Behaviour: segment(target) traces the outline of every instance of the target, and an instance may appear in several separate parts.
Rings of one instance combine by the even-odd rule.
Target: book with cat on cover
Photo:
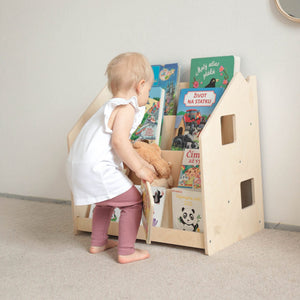
[[[203,57],[205,58],[194,58],[191,60],[190,77],[189,88],[202,88],[221,87],[225,89],[228,85],[235,73],[240,70],[240,58],[237,56],[230,55],[232,56]]]
[[[171,63],[173,64],[157,65],[152,65],[154,76],[154,82],[153,86],[160,87],[164,89],[166,93],[165,98],[164,115],[176,115],[176,98],[178,90],[179,84],[179,71],[180,69],[178,63]]]
[[[134,141],[140,139],[146,140],[150,142],[154,142],[159,145],[161,132],[163,115],[163,111],[165,99],[165,92],[163,88],[157,87],[152,87],[149,93],[149,98],[147,103],[145,106],[145,114],[141,123],[132,135],[130,140]]]
[[[224,88],[200,88],[194,89],[182,89],[179,98],[175,123],[175,128],[174,137],[172,143],[172,150],[197,149],[199,148],[199,136],[207,121],[220,99],[224,91]]]
[[[151,186],[151,190],[154,202],[153,211],[153,219],[152,226],[155,227],[160,227],[162,222],[163,214],[164,210],[164,206],[166,197],[166,189],[165,187]]]
[[[165,201],[166,197],[166,188],[164,187],[156,186],[152,186],[150,185],[152,196],[154,201],[153,210],[153,217],[152,226],[155,227],[160,227],[162,222],[164,210]],[[135,185],[136,188],[142,193],[141,185]],[[141,220],[141,225],[143,225],[143,223]]]
[[[143,208],[142,221],[144,229],[145,229],[146,241],[147,244],[151,244],[151,233],[152,229],[153,217],[154,201],[151,189],[150,183],[147,181],[141,180],[141,187],[143,204]]]
[[[196,190],[200,190],[201,188],[201,180],[200,167],[199,169],[200,163],[200,154],[198,149],[185,149],[180,170],[179,180],[178,183],[178,187],[182,187],[191,189]]]
[[[172,188],[172,201],[173,223],[173,228],[178,229],[189,231],[198,232],[203,232],[203,218],[201,198],[201,193],[197,191],[193,191],[188,189],[178,188]]]

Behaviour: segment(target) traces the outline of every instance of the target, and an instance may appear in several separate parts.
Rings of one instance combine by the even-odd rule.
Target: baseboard
[[[294,225],[290,225],[278,223],[275,223],[265,222],[264,227],[267,229],[274,229],[278,230],[293,231],[300,232],[300,226]]]
[[[25,196],[21,195],[4,193],[0,193],[0,197],[8,198],[12,198],[22,200],[34,201],[43,202],[53,203],[67,205],[71,205],[71,201],[67,200],[54,199],[50,198],[39,197],[29,196]]]
[[[60,204],[69,205],[71,205],[71,201],[67,200],[63,200],[47,198],[39,197],[27,196],[12,194],[4,193],[0,193],[0,197],[11,198],[23,200],[34,201],[44,202]],[[294,225],[290,225],[278,223],[265,222],[264,224],[264,228],[268,229],[272,229],[289,231],[293,231],[300,232],[300,226]]]

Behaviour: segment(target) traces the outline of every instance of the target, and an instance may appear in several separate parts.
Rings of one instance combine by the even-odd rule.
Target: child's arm
[[[150,164],[144,159],[135,151],[137,153],[138,157],[143,165],[148,168],[150,169],[157,175],[156,171],[153,165]]]
[[[116,113],[112,125],[112,147],[117,154],[126,165],[133,171],[134,171],[139,178],[149,181],[150,183],[155,179],[155,174],[152,169],[147,166],[147,162],[143,160],[133,148],[129,140],[130,129],[131,129],[133,123],[135,111],[132,105],[123,105],[116,108]]]

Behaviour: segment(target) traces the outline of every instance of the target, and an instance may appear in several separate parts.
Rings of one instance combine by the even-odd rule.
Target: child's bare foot
[[[118,262],[122,264],[130,263],[133,262],[146,259],[150,257],[150,254],[145,250],[135,249],[135,251],[133,254],[127,255],[119,255],[118,258]]]
[[[103,251],[117,246],[118,244],[118,242],[113,240],[108,240],[106,244],[103,246],[99,247],[95,246],[91,246],[89,250],[89,251],[91,254],[95,254]]]

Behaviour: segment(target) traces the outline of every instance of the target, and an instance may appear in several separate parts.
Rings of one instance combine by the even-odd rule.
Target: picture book
[[[178,63],[171,63],[173,64],[157,65],[152,65],[154,76],[154,82],[153,87],[157,86],[162,88],[165,90],[166,94],[165,98],[164,115],[176,115],[176,97],[179,85],[179,67]]]
[[[158,187],[150,186],[150,193],[148,189],[147,184],[144,184],[144,188],[140,185],[134,185],[140,192],[143,196],[143,202],[144,206],[143,209],[143,214],[147,215],[148,208],[151,209],[150,207],[152,204],[152,222],[148,222],[148,215],[145,220],[142,219],[141,223],[145,228],[149,226],[147,225],[145,226],[145,221],[149,224],[154,227],[160,227],[162,222],[164,207],[166,196],[166,188],[162,187]],[[119,222],[121,210],[119,208],[115,208],[112,215],[111,220],[113,222]],[[96,205],[91,203],[89,215],[89,219],[93,217],[93,211]],[[150,197],[152,197],[152,201],[150,201]],[[147,200],[149,195],[149,201]],[[151,232],[151,228],[150,229]]]
[[[172,143],[172,150],[197,149],[199,148],[199,135],[224,92],[224,88],[202,88],[192,89],[181,89],[178,103],[177,112],[175,123],[175,131]]]
[[[151,243],[151,235],[153,219],[153,212],[154,202],[152,194],[151,187],[148,181],[141,180],[141,187],[143,203],[143,208],[142,221],[145,231],[146,239],[146,243],[149,244]]]
[[[153,208],[153,217],[152,226],[155,227],[160,227],[162,222],[163,215],[165,202],[166,196],[166,188],[164,187],[152,186],[150,185],[151,192],[153,199],[154,203]],[[140,192],[142,195],[142,190],[141,185],[135,185],[135,186]],[[141,225],[143,225],[143,223],[141,220]]]
[[[203,219],[201,197],[201,192],[193,191],[188,189],[176,188],[172,188],[172,201],[173,223],[173,228],[183,230],[197,232],[203,232]]]
[[[152,226],[155,227],[160,227],[162,222],[164,207],[166,195],[166,188],[162,187],[159,187],[151,186],[151,190],[154,202],[153,213],[153,219]]]
[[[89,218],[92,218],[93,216],[94,209],[96,205],[97,204],[92,204],[90,205]]]
[[[121,211],[119,208],[115,208],[111,218],[112,223],[113,222],[119,222],[120,215]]]
[[[189,188],[195,190],[200,190],[201,188],[201,177],[199,165],[200,165],[200,154],[198,149],[185,149],[181,166],[180,171],[178,186],[179,187]]]
[[[119,208],[115,208],[111,218],[112,223],[113,222],[119,222],[120,215],[120,211],[121,212]],[[89,217],[90,218],[94,217],[93,216],[93,212],[96,205],[97,204],[91,204],[90,208]]]
[[[204,88],[219,87],[226,88],[231,80],[234,74],[240,70],[240,58],[237,56],[220,56],[216,57],[193,58],[191,61],[190,75],[190,79],[189,88]]]
[[[152,87],[150,91],[148,101],[146,105],[145,114],[141,123],[132,135],[130,140],[134,141],[138,139],[142,139],[157,143],[159,145],[160,138],[161,132],[163,115],[163,111],[165,99],[165,92],[163,88],[157,87]]]

